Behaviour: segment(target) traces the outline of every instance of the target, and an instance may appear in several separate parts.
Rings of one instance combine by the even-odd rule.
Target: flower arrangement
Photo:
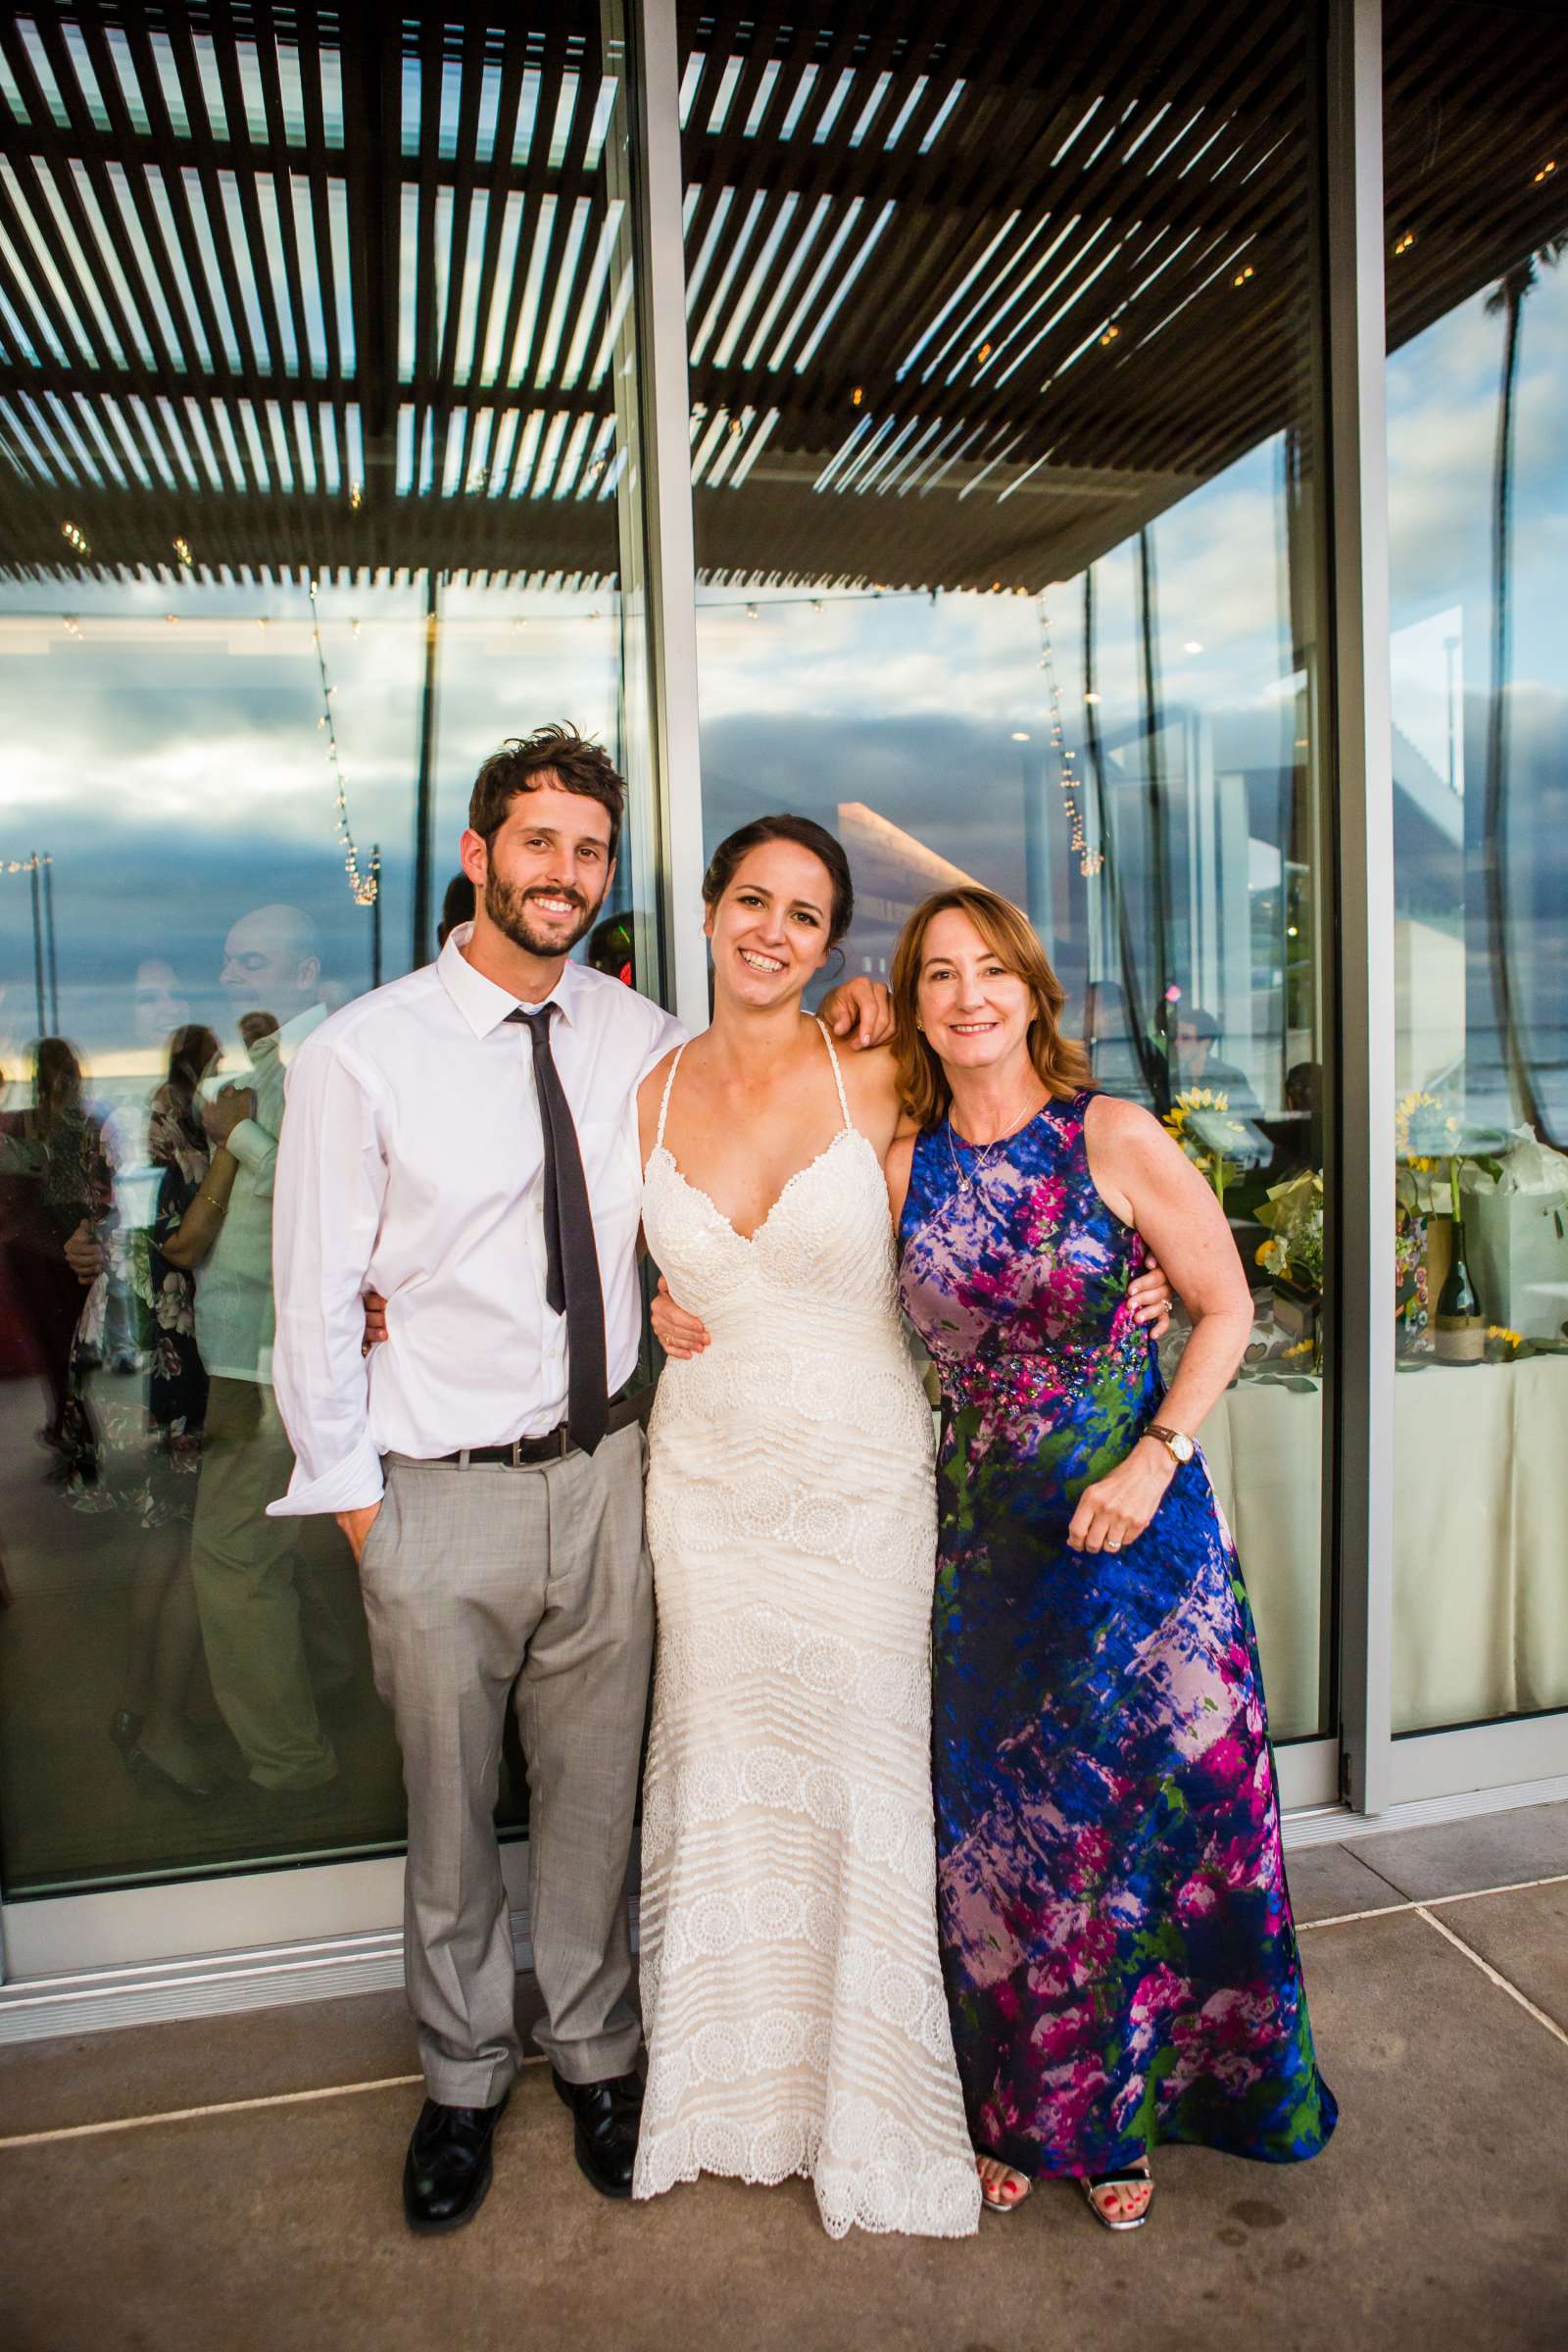
[[[1324,1192],[1322,1172],[1309,1170],[1271,1188],[1254,1214],[1268,1230],[1268,1238],[1256,1251],[1256,1262],[1274,1277],[1289,1280],[1304,1291],[1321,1293],[1324,1273]]]
[[[1230,1116],[1229,1097],[1225,1092],[1195,1086],[1178,1093],[1162,1122],[1186,1155],[1207,1179],[1222,1206],[1227,1183],[1241,1171],[1240,1150],[1248,1143],[1247,1129]]]
[[[1442,1097],[1418,1088],[1400,1099],[1396,1110],[1396,1200],[1400,1207],[1411,1214],[1459,1216],[1459,1177],[1461,1167],[1468,1162],[1496,1175],[1499,1162],[1475,1150],[1473,1133],[1468,1146],[1465,1119],[1447,1107]]]
[[[1444,1163],[1460,1154],[1463,1132],[1462,1119],[1446,1109],[1442,1098],[1424,1089],[1416,1089],[1405,1095],[1396,1106],[1396,1198],[1403,1208],[1422,1214],[1446,1213],[1448,1207]]]

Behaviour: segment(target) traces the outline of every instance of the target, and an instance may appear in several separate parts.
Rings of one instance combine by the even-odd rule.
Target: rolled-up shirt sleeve
[[[368,1368],[362,1352],[366,1281],[379,1227],[388,1179],[371,1081],[346,1059],[336,1040],[312,1038],[291,1063],[275,1170],[273,1230],[276,1328],[272,1367],[276,1397],[297,1461],[287,1494],[268,1506],[271,1516],[328,1513],[369,1507],[384,1492],[380,1457],[369,1431]]]
[[[248,1118],[237,1123],[226,1139],[226,1147],[230,1153],[253,1177],[259,1195],[270,1189],[274,1178],[278,1145],[277,1139],[256,1118]]]

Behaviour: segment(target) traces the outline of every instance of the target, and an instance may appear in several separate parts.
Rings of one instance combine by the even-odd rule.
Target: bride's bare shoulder
[[[664,1054],[646,1074],[638,1085],[636,1099],[639,1133],[642,1146],[642,1156],[645,1162],[654,1144],[663,1094],[676,1058],[681,1050],[677,1045]]]
[[[848,1050],[839,1042],[838,1056],[847,1091],[853,1103],[886,1118],[896,1115],[899,1097],[897,1066],[891,1045],[884,1045],[858,1050]]]
[[[638,1085],[637,1100],[640,1114],[651,1104],[656,1114],[680,1047],[673,1048],[649,1069]]]

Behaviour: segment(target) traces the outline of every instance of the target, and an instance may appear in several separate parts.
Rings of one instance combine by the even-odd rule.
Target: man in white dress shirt
[[[275,1185],[276,1390],[298,1462],[279,1513],[335,1512],[359,1559],[377,1685],[395,1714],[409,1801],[405,1961],[428,2093],[404,2168],[405,2210],[416,2230],[452,2230],[472,2217],[490,2181],[492,2133],[521,2057],[514,2017],[514,1960],[493,1815],[505,1709],[514,1691],[530,1778],[530,1931],[547,2022],[538,2034],[574,2120],[577,2163],[606,2195],[628,2195],[641,2101],[624,1894],[652,1645],[652,1581],[642,1538],[643,1434],[632,1380],[640,1342],[638,1083],[684,1033],[669,1015],[612,977],[566,959],[594,923],[613,871],[624,791],[607,756],[568,729],[546,729],[494,755],[476,779],[461,859],[478,894],[474,921],[452,932],[437,961],[357,1001],[324,1023],[293,1062]],[[364,1294],[386,1297],[386,1342],[363,1360]]]

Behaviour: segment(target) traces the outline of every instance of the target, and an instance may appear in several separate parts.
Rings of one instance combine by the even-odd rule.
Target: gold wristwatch
[[[1194,1439],[1182,1432],[1159,1424],[1151,1424],[1144,1434],[1163,1444],[1178,1466],[1183,1466],[1193,1460],[1196,1450]]]

